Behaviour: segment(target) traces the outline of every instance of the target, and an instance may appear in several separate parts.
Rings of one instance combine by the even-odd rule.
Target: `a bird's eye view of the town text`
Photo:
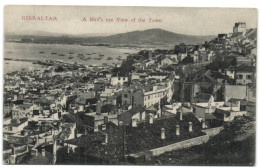
[[[11,5],[4,8],[3,96],[3,164],[34,165],[163,165],[184,166],[255,166],[256,138],[256,73],[257,51],[257,9],[247,8],[131,7],[95,6],[35,6]]]

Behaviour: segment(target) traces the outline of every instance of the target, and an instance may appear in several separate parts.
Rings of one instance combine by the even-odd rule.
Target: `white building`
[[[115,77],[111,77],[111,84],[112,86],[117,85],[123,85],[124,82],[128,82],[128,77],[122,76],[113,76]]]

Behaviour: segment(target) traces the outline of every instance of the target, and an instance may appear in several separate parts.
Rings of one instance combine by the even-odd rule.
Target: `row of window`
[[[145,103],[146,107],[149,107],[157,103],[159,103],[159,101],[151,101],[153,102],[149,102]]]
[[[237,74],[237,79],[243,79],[243,75],[239,74],[238,76]],[[246,75],[246,79],[250,79],[248,80],[252,79],[252,75]]]
[[[149,100],[153,98],[160,98],[166,95],[166,92],[159,92],[161,93],[152,94],[154,95],[149,95],[144,97],[145,100]]]
[[[121,77],[118,77],[118,80],[121,80]],[[123,79],[124,80],[126,80],[124,76]]]

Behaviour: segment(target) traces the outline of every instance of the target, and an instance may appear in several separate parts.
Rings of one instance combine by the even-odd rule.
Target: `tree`
[[[174,51],[175,54],[181,53],[185,53],[186,51],[186,44],[185,43],[181,43],[181,44],[175,46]]]
[[[194,62],[193,58],[189,55],[188,56],[184,58],[181,62],[183,64],[187,64],[194,63]]]
[[[55,70],[55,72],[63,72],[64,70],[65,69],[61,66],[58,66]]]

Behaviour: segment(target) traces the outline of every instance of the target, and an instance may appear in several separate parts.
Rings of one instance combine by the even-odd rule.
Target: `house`
[[[183,53],[182,52],[178,53],[178,62],[182,61],[186,56],[187,58],[187,52]]]
[[[240,99],[248,99],[249,93],[249,87],[245,85],[231,85],[225,84],[224,93],[224,99],[225,101],[229,101],[231,98]]]
[[[78,146],[79,150],[80,148],[84,149],[87,158],[93,158],[91,159],[95,164],[95,161],[99,163],[113,164],[120,163],[124,158],[131,159],[132,154],[133,154],[146,151],[193,138],[205,135],[201,130],[202,129],[201,124],[195,116],[191,113],[186,113],[180,118],[179,116],[175,116],[164,118],[156,119],[150,118],[148,122],[142,122],[137,124],[134,119],[131,125],[125,125],[121,122],[119,127],[112,123],[107,123],[104,130],[101,132],[96,132],[92,134],[88,134],[77,139],[65,141],[66,144],[70,144]],[[83,150],[82,153],[75,153],[75,155],[83,156]],[[151,157],[152,153],[149,154]]]
[[[61,130],[57,136],[57,139],[64,140],[74,139],[75,138],[76,124],[77,123],[69,123],[65,122],[63,123],[61,122],[60,124]]]
[[[252,66],[242,65],[238,67],[237,66],[236,73],[236,84],[239,85],[253,85],[255,82],[255,67]]]
[[[144,68],[148,68],[155,63],[155,60],[147,60],[143,62],[143,66]]]
[[[126,86],[123,88],[122,93],[122,105],[132,105],[133,108],[136,105],[140,105],[148,107],[152,106],[158,103],[162,100],[164,99],[168,102],[170,102],[172,98],[173,92],[172,88],[175,76],[175,74],[170,74],[169,76],[160,82],[155,81],[153,82],[148,83],[144,85],[140,83],[131,85],[130,87]]]
[[[13,134],[18,133],[20,133],[24,128],[25,127],[28,125],[28,118],[22,118],[18,119],[12,119],[9,124],[4,125],[3,132],[8,134],[9,133]]]
[[[200,93],[212,94],[215,100],[223,100],[223,91],[224,85],[226,82],[230,82],[228,77],[224,75],[217,71],[203,70],[201,70],[194,73],[188,74],[188,76],[186,77],[184,82],[182,82],[180,98],[182,102],[193,102],[195,101],[195,97]]]
[[[151,72],[153,73],[149,73],[146,79],[157,79],[161,81],[164,79],[166,79],[169,75],[169,73],[157,72]]]
[[[128,77],[124,76],[112,76],[111,79],[111,84],[112,86],[117,85],[123,85],[123,83],[128,82]]]
[[[161,60],[160,65],[162,66],[160,67],[165,67],[172,64],[177,64],[178,63],[176,59],[175,61],[175,58],[166,57],[165,59]]]
[[[194,100],[196,103],[210,103],[214,102],[214,98],[211,94],[201,93],[197,95]]]
[[[131,73],[131,78],[130,76],[131,80],[131,81],[136,80],[138,80],[147,78],[147,76],[148,76],[146,72],[141,73],[133,72],[135,73]]]
[[[133,106],[138,105],[149,107],[159,102],[162,98],[167,97],[169,96],[170,92],[167,91],[172,88],[166,84],[161,83],[161,84],[146,85],[145,87],[139,86],[139,88],[132,87],[128,88],[124,88],[122,92],[122,104],[124,105],[129,104]]]
[[[15,105],[14,103],[14,107],[12,109],[12,117],[13,119],[17,119],[31,116],[32,115],[39,115],[40,113],[41,108],[38,106],[34,104],[27,104]]]
[[[106,104],[102,106],[101,109],[101,113],[99,114],[103,115],[116,114],[118,113],[118,109],[116,105],[108,104]]]
[[[241,116],[245,116],[247,115],[247,111],[228,111],[220,109],[216,109],[215,113],[213,114],[216,116],[220,119],[224,121],[225,122],[230,122],[234,120],[235,118],[236,117]]]
[[[198,103],[193,103],[192,105],[193,109],[193,113],[202,121],[205,121],[205,127],[209,128],[220,124],[220,126],[222,122],[232,121],[233,120],[235,116],[239,116],[246,115],[247,113],[247,111],[241,111],[240,108],[240,102],[238,101],[234,103],[235,102],[229,102],[225,101],[215,102],[214,99],[213,99],[207,95],[208,99],[209,97],[209,101],[206,101]],[[228,115],[223,115],[226,114]]]
[[[78,96],[79,97],[75,99],[75,103],[78,107],[77,111],[80,112],[85,111],[85,106],[88,104],[92,104],[90,103],[92,99],[96,99],[95,96],[96,95],[94,91],[90,91],[88,92],[79,94]]]
[[[83,116],[83,121],[85,124],[85,129],[89,131],[90,132],[97,132],[101,129],[99,127],[102,125],[107,124],[105,123],[111,122],[115,124],[116,125],[118,125],[118,116],[117,114],[101,115],[91,114],[87,114]]]
[[[232,65],[229,66],[229,67],[225,69],[225,75],[226,75],[231,78],[234,79],[235,79],[235,77],[236,67]]]
[[[160,102],[159,103],[154,105],[147,108],[146,111],[148,113],[148,117],[151,113],[153,117],[156,118],[162,117],[162,114]]]
[[[118,122],[122,122],[126,125],[131,125],[132,121],[135,120],[137,121],[135,122],[139,122],[146,121],[148,116],[146,112],[145,111],[145,107],[140,105],[138,105],[129,110],[125,112],[118,116]]]
[[[244,64],[244,65],[251,66],[252,66],[253,62],[253,60],[249,58],[242,56],[237,56],[236,59],[237,65],[238,67]]]
[[[109,97],[113,96],[115,93],[120,91],[121,89],[122,91],[122,88],[114,87],[109,87],[105,89],[100,95],[101,102],[102,101],[107,101]]]
[[[190,106],[181,106],[178,110],[177,108],[177,113],[192,113],[193,112],[193,108],[189,105]]]
[[[173,103],[169,105],[165,105],[162,107],[162,111],[163,115],[165,112],[175,114],[177,113],[177,109],[179,109],[182,105],[182,103],[178,102],[177,103]]]

